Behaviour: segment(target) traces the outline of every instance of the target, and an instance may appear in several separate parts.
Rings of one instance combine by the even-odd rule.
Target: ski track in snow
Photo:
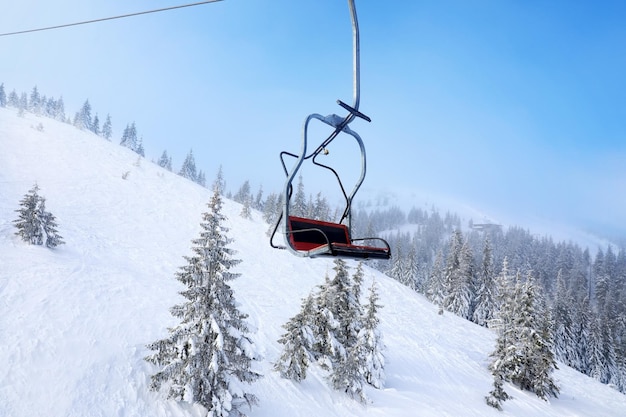
[[[162,169],[126,149],[68,125],[28,114],[20,119],[12,109],[0,109],[0,263],[0,412],[1,417],[52,416],[201,416],[203,411],[200,406],[167,400],[166,393],[147,389],[155,367],[142,360],[149,352],[144,345],[167,336],[167,327],[176,324],[168,309],[183,300],[177,293],[183,289],[173,275],[185,263],[183,256],[191,254],[191,240],[198,236],[201,215],[209,201],[210,191]],[[491,389],[492,380],[487,367],[495,339],[493,333],[448,313],[438,315],[437,308],[419,295],[375,271],[366,267],[364,290],[376,279],[379,288],[381,329],[386,346],[386,388],[366,390],[372,402],[365,406],[328,387],[325,372],[312,365],[306,380],[298,384],[281,378],[272,368],[282,346],[276,342],[285,330],[280,326],[299,311],[301,301],[332,272],[333,261],[301,259],[268,246],[267,226],[256,211],[250,221],[239,216],[241,206],[225,199],[224,211],[237,258],[243,261],[235,270],[242,275],[232,283],[240,308],[249,315],[248,322],[262,360],[258,365],[265,378],[249,387],[260,399],[260,405],[249,411],[249,417],[456,416],[624,416],[626,397],[562,365],[555,375],[561,388],[561,396],[547,402],[507,384],[506,389],[515,399],[505,402],[503,413],[487,406],[483,398]],[[37,181],[66,243],[54,250],[24,244],[14,235],[13,220],[20,199]],[[42,122],[43,133],[32,127]]]

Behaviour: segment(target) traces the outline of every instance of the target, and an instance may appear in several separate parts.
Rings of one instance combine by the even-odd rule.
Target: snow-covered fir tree
[[[340,324],[337,318],[337,314],[335,310],[336,304],[334,300],[336,293],[332,287],[330,277],[326,275],[324,284],[320,285],[314,300],[316,306],[313,325],[314,336],[313,355],[318,364],[324,369],[331,370],[337,358],[345,355],[345,350],[337,336],[340,330]]]
[[[368,398],[365,392],[365,383],[363,363],[365,352],[363,346],[357,344],[347,348],[345,357],[339,362],[335,364],[329,377],[330,383],[334,389],[345,392],[352,398],[357,400],[362,403],[368,402]]]
[[[186,257],[187,263],[176,275],[177,279],[188,288],[180,294],[187,300],[182,304],[174,306],[171,310],[172,315],[181,320],[179,324],[169,330],[169,337],[150,344],[147,348],[156,351],[145,359],[161,369],[151,377],[151,388],[157,390],[164,386],[168,389],[168,397],[201,404],[207,411],[207,417],[245,416],[241,407],[257,404],[258,400],[254,395],[246,391],[246,386],[262,376],[252,368],[257,359],[245,320],[248,316],[238,310],[233,291],[228,282],[240,276],[230,270],[241,261],[233,259],[234,251],[228,247],[232,240],[227,235],[228,228],[224,224],[226,219],[222,212],[222,198],[216,186],[209,205],[209,211],[203,214],[200,237],[192,241],[194,255]]]
[[[540,398],[545,400],[549,397],[558,397],[559,389],[552,377],[553,372],[557,368],[553,353],[552,320],[543,298],[532,273],[528,271],[522,290],[521,298],[518,303],[519,309],[516,317],[523,356],[520,370],[512,376],[511,380],[523,389],[533,392]]]
[[[498,317],[496,350],[492,353],[493,361],[490,368],[494,377],[494,391],[498,390],[497,384],[500,379],[510,381],[522,389],[535,393],[538,397],[547,400],[549,396],[558,397],[559,390],[551,375],[556,368],[556,363],[552,351],[553,347],[550,317],[536,285],[533,275],[529,272],[524,281],[518,272],[513,286],[508,276],[503,276],[501,289],[503,301]],[[493,401],[495,395],[493,391],[490,395]],[[507,274],[505,265],[502,270]]]
[[[427,284],[427,296],[433,303],[439,307],[439,314],[443,314],[443,305],[445,297],[444,275],[443,266],[443,254],[442,250],[439,250],[436,255],[429,277]]]
[[[65,110],[64,102],[62,97],[61,97],[55,102],[54,106],[53,115],[54,119],[60,121],[64,122],[66,121]]]
[[[41,107],[42,101],[41,96],[38,90],[37,86],[34,86],[31,92],[29,101],[28,106],[28,110],[34,114],[40,115],[41,113]]]
[[[554,336],[554,346],[555,356],[560,360],[569,366],[574,366],[577,362],[577,354],[575,348],[575,341],[573,336],[574,328],[574,324],[572,318],[572,309],[575,304],[573,298],[567,289],[563,276],[562,269],[558,273],[554,301],[551,309],[551,313],[555,323]]]
[[[378,312],[382,307],[379,303],[379,297],[375,282],[372,282],[369,293],[368,302],[366,306],[361,330],[360,330],[357,344],[364,354],[358,355],[363,357],[363,375],[367,383],[375,388],[380,389],[384,387],[385,377],[384,369],[385,363],[384,351],[385,347],[382,335],[378,327],[380,322],[378,316]]]
[[[245,219],[251,219],[252,215],[251,214],[251,196],[247,196],[249,197],[245,199],[242,204],[242,208],[240,212],[240,216]]]
[[[143,137],[140,137],[137,143],[137,146],[135,150],[136,153],[143,157],[145,157],[145,151],[143,145]]]
[[[378,388],[383,388],[385,378],[384,369],[385,362],[383,353],[384,345],[381,334],[378,328],[379,320],[377,315],[378,311],[382,306],[378,304],[378,296],[374,282],[371,287],[366,312],[357,320],[360,324],[358,334],[353,342],[348,341],[345,346],[346,353],[344,358],[334,365],[330,377],[331,384],[335,389],[344,391],[353,398],[365,404],[368,400],[363,387],[368,384]],[[362,275],[362,271],[356,273]]]
[[[331,219],[331,211],[330,206],[327,201],[323,196],[321,192],[318,192],[314,201],[311,206],[312,206],[311,214],[310,218],[317,220],[330,221]]]
[[[217,187],[221,194],[224,194],[226,191],[226,182],[224,176],[222,165],[220,165],[216,174],[216,177],[214,181],[214,187]]]
[[[472,321],[481,326],[488,326],[489,321],[494,317],[497,307],[495,299],[496,291],[494,276],[492,247],[488,237],[484,241],[482,263],[477,275],[477,282],[474,307],[472,315]]]
[[[81,108],[75,115],[73,125],[82,130],[92,130],[92,125],[93,123],[91,113],[91,106],[88,100],[86,100]]]
[[[199,170],[196,179],[196,183],[202,186],[202,187],[206,187],[206,177],[203,171],[201,170]]]
[[[474,273],[473,266],[473,256],[468,242],[464,240],[460,230],[456,229],[450,240],[450,246],[444,270],[444,285],[446,293],[443,303],[444,308],[466,319],[471,319],[472,310],[473,290],[472,286]]]
[[[485,399],[488,405],[501,410],[501,403],[511,397],[504,390],[503,384],[505,380],[508,380],[512,371],[515,367],[515,360],[510,354],[516,350],[513,344],[516,339],[514,324],[514,316],[515,308],[513,292],[513,279],[509,272],[507,259],[504,258],[502,270],[497,278],[498,290],[498,299],[499,309],[494,318],[489,322],[489,327],[494,329],[497,333],[496,345],[495,350],[491,353],[492,361],[489,367],[494,379],[493,385],[494,387]]]
[[[38,194],[39,188],[36,183],[30,191],[26,194],[20,202],[20,209],[15,211],[19,214],[18,218],[13,222],[18,231],[15,233],[26,242],[37,245],[41,245],[45,244],[47,247],[52,248],[64,243],[61,236],[57,233],[57,225],[55,216],[46,210],[45,205],[45,199]]]
[[[14,89],[9,93],[7,101],[7,105],[12,107],[14,108],[18,108],[19,104],[19,96],[18,96],[16,91]]]
[[[130,149],[133,151],[137,151],[138,141],[137,132],[134,120],[131,124],[127,124],[123,132],[122,139],[121,137],[120,145]]]
[[[40,199],[39,206],[37,211],[37,215],[41,221],[41,226],[43,230],[43,234],[45,237],[45,245],[49,248],[53,248],[61,244],[64,244],[63,238],[60,236],[57,230],[58,224],[57,226],[56,218],[51,212],[46,211],[45,202],[45,198],[41,197]]]
[[[23,117],[25,113],[28,109],[28,101],[27,94],[23,92],[20,95],[19,99],[18,110],[18,116]]]
[[[315,337],[313,329],[313,323],[315,311],[315,306],[313,294],[312,293],[303,300],[300,312],[282,326],[286,331],[277,342],[283,345],[281,356],[275,364],[274,369],[280,373],[281,377],[299,382],[305,379],[307,374],[307,370],[314,358],[312,351],[314,343]]]
[[[248,180],[245,180],[244,182],[238,190],[233,196],[233,200],[237,202],[242,204],[247,200],[251,200],[252,197],[250,184]]]
[[[403,275],[402,282],[410,288],[417,292],[423,291],[423,280],[421,280],[419,275],[420,271],[420,266],[418,260],[418,256],[415,244],[409,244],[407,255],[405,261],[405,265],[403,269],[404,273]]]
[[[334,336],[341,346],[336,351],[333,360],[340,363],[345,357],[345,349],[355,345],[360,327],[361,308],[359,302],[354,293],[355,287],[349,273],[348,267],[343,259],[339,258],[334,261],[334,267],[335,275],[329,282],[328,292],[327,297],[323,300],[327,303],[323,307],[328,308],[338,324]]]
[[[102,127],[101,134],[102,137],[110,141],[112,136],[112,125],[111,118],[109,114],[108,113],[104,123]]]
[[[6,107],[7,105],[7,96],[4,87],[4,83],[0,83],[0,107]]]
[[[39,245],[43,245],[43,230],[41,226],[41,220],[38,215],[38,208],[40,201],[40,197],[38,194],[39,188],[36,183],[23,198],[20,202],[20,209],[16,210],[19,215],[18,219],[13,222],[18,231],[16,235],[20,236],[22,240],[31,244]]]
[[[257,210],[262,211],[263,209],[264,204],[263,199],[263,193],[264,193],[262,185],[260,185],[253,202],[252,206]]]
[[[511,398],[505,391],[503,386],[504,382],[503,373],[499,367],[500,363],[498,362],[494,362],[491,369],[494,380],[493,385],[493,389],[485,398],[486,403],[490,406],[495,408],[502,411],[502,402],[503,402]]]
[[[298,216],[306,216],[307,210],[306,193],[305,195],[304,188],[303,179],[301,174],[298,179],[298,183],[296,187],[296,191],[291,204],[291,215]]]
[[[172,161],[166,150],[164,150],[161,156],[157,162],[157,165],[170,171],[172,170]]]
[[[96,113],[93,119],[92,123],[91,130],[94,134],[99,135],[101,134],[100,125],[100,121],[97,113]]]
[[[376,314],[381,307],[378,303],[378,296],[374,283],[370,289],[370,293],[365,313],[359,301],[364,272],[361,262],[351,279],[345,261],[336,258],[334,270],[336,275],[331,279],[327,274],[324,284],[318,287],[318,294],[310,294],[303,302],[300,312],[284,325],[286,332],[278,341],[284,345],[280,358],[275,365],[275,370],[280,372],[281,376],[298,382],[306,378],[307,370],[311,363],[316,361],[321,368],[329,371],[328,379],[331,387],[345,392],[353,398],[364,403],[368,400],[363,387],[368,384],[380,389],[384,383],[384,361],[382,336],[378,328],[379,320]]]
[[[193,155],[193,150],[190,150],[185,159],[178,174],[183,177],[191,180],[195,182],[197,178],[197,171],[196,166],[195,159]]]

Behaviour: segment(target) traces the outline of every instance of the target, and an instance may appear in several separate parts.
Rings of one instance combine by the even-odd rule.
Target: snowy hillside
[[[0,363],[0,417],[60,416],[201,416],[201,408],[166,400],[164,394],[148,391],[149,376],[156,370],[142,359],[149,353],[145,345],[167,335],[167,327],[176,324],[168,309],[182,300],[177,292],[183,289],[173,275],[190,253],[190,241],[197,236],[210,191],[162,169],[122,147],[68,125],[28,114],[19,118],[14,110],[0,108]],[[437,309],[422,297],[372,269],[366,269],[366,287],[375,278],[381,295],[381,328],[387,347],[386,388],[367,392],[373,403],[365,407],[328,387],[323,371],[314,367],[301,385],[282,379],[271,369],[282,348],[276,341],[283,332],[282,325],[300,309],[301,299],[322,281],[333,265],[331,260],[306,260],[269,248],[265,225],[257,212],[250,221],[239,217],[240,205],[226,200],[224,210],[240,263],[236,270],[243,275],[232,284],[241,307],[249,316],[255,342],[264,357],[261,367],[265,377],[249,388],[260,398],[260,405],[249,412],[249,417],[360,416],[624,416],[626,396],[562,365],[555,375],[561,389],[560,397],[547,402],[507,384],[506,389],[513,397],[500,412],[486,405],[483,398],[491,390],[492,378],[486,367],[495,342],[493,333],[450,314],[437,315]],[[54,250],[25,244],[14,235],[13,223],[20,198],[37,182],[48,209],[56,216],[65,244]]]

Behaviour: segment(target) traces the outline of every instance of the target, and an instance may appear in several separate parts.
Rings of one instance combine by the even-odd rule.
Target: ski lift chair
[[[283,151],[280,155],[281,162],[287,178],[283,191],[283,208],[270,239],[271,246],[280,249],[286,249],[295,255],[303,257],[313,257],[326,256],[359,259],[389,259],[391,255],[390,245],[384,239],[375,237],[357,239],[352,237],[352,201],[363,182],[366,174],[366,156],[364,144],[359,135],[347,126],[357,117],[369,122],[370,118],[358,110],[360,98],[359,35],[358,24],[354,0],[348,0],[353,30],[353,105],[351,106],[337,99],[337,103],[349,113],[343,117],[333,114],[325,117],[315,113],[307,116],[303,128],[301,149],[299,155]],[[305,161],[310,161],[315,165],[331,171],[337,180],[345,199],[346,205],[339,223],[317,220],[291,215],[291,198],[293,190],[293,182]],[[360,176],[351,192],[347,194],[336,170],[317,161],[318,155],[326,153],[327,147],[341,134],[348,135],[355,139],[360,148],[361,158],[361,171]],[[307,153],[309,124],[315,119],[333,128],[332,132],[312,153]],[[285,245],[274,245],[273,238],[282,224]],[[285,162],[285,155],[298,159],[289,171]]]

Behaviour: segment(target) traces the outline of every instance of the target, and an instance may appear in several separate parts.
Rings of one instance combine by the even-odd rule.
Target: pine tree
[[[519,303],[520,309],[518,313],[517,321],[521,326],[519,334],[523,355],[523,363],[522,368],[518,374],[511,379],[521,387],[534,393],[540,398],[546,400],[549,396],[558,397],[559,390],[552,377],[552,373],[557,368],[553,352],[553,345],[551,316],[545,305],[543,298],[535,282],[534,276],[529,272],[523,287],[522,296]]]
[[[60,97],[56,102],[54,108],[54,119],[60,121],[65,122],[66,118],[65,113],[64,102],[62,97]]]
[[[365,313],[363,321],[363,326],[359,334],[359,340],[358,344],[364,351],[364,375],[365,381],[370,385],[379,389],[383,388],[385,379],[384,367],[385,363],[384,350],[385,348],[382,335],[378,327],[380,321],[378,317],[378,312],[382,306],[378,304],[379,298],[375,282],[373,282],[369,292],[368,303],[365,308]]]
[[[331,280],[327,275],[324,284],[320,288],[315,300],[317,308],[313,327],[315,338],[314,352],[315,358],[324,369],[331,370],[338,364],[344,362],[346,355],[346,349],[354,345],[359,332],[361,308],[355,296],[355,285],[351,279],[345,261],[337,258],[334,262],[335,275]],[[362,280],[360,268],[357,272],[357,281]]]
[[[197,175],[196,182],[198,184],[202,186],[202,187],[206,187],[206,178],[204,172],[201,170],[199,170]]]
[[[195,182],[197,178],[197,173],[195,161],[192,150],[190,150],[184,161],[178,174],[183,177],[191,180]]]
[[[112,133],[112,125],[111,118],[109,114],[107,114],[107,116],[105,120],[105,122],[102,127],[101,136],[107,140],[111,141]]]
[[[15,233],[22,238],[22,240],[31,244],[39,245],[43,245],[43,231],[41,225],[41,220],[38,215],[38,209],[40,201],[40,197],[38,194],[39,188],[36,183],[31,190],[30,189],[20,202],[21,208],[15,211],[19,213],[18,219],[14,221],[15,226],[19,231]]]
[[[32,91],[31,92],[30,99],[28,105],[28,110],[35,114],[41,114],[41,97],[39,92],[37,88],[37,86],[34,86]]]
[[[263,189],[262,184],[259,188],[255,197],[253,207],[257,210],[262,211],[264,207],[263,196]]]
[[[45,245],[49,248],[53,248],[61,244],[65,243],[62,238],[58,233],[56,219],[54,215],[45,209],[45,198],[41,197],[38,209],[37,214],[41,221],[43,232],[46,238],[45,241]]]
[[[387,275],[401,283],[406,285],[406,282],[403,282],[405,266],[404,245],[403,247],[404,240],[398,240],[394,246],[394,252],[392,257],[390,269],[388,270]]]
[[[218,189],[222,195],[226,192],[226,183],[224,177],[222,166],[220,165],[218,169],[218,171],[215,178],[213,186],[218,188]]]
[[[473,297],[473,291],[472,287],[473,277],[473,266],[471,249],[466,241],[464,242],[461,232],[457,228],[450,239],[450,247],[445,267],[444,278],[444,283],[446,291],[446,295],[443,301],[444,308],[464,318],[471,319],[471,308]]]
[[[494,378],[493,386],[494,386],[493,390],[485,398],[485,400],[488,405],[502,411],[502,402],[507,400],[511,398],[504,389],[503,384],[504,382],[502,374],[497,368],[497,363],[492,371]]]
[[[250,200],[252,198],[251,195],[251,190],[250,185],[248,180],[246,180],[235,194],[233,197],[233,200],[239,203],[244,204],[246,200]]]
[[[590,305],[589,299],[586,295],[574,311],[573,320],[574,325],[573,330],[573,339],[576,340],[575,349],[575,359],[574,368],[587,375],[589,375],[590,366],[589,361],[591,325],[592,318],[594,317]]]
[[[18,116],[23,117],[26,110],[27,112],[28,108],[28,99],[26,93],[22,92],[20,95],[19,100],[18,107]]]
[[[98,116],[96,112],[96,115],[95,115],[92,123],[91,130],[94,134],[99,135],[101,134],[100,127],[100,121]]]
[[[151,388],[157,390],[166,384],[169,398],[199,403],[207,409],[207,414],[214,417],[243,416],[241,408],[245,403],[251,406],[259,402],[254,395],[246,392],[243,385],[251,383],[262,376],[253,370],[254,348],[245,320],[247,316],[238,310],[232,289],[227,282],[236,278],[239,274],[229,271],[241,261],[233,259],[234,251],[227,246],[232,241],[226,234],[228,230],[224,225],[225,217],[222,213],[222,199],[216,187],[209,205],[209,211],[203,214],[200,237],[192,241],[194,255],[186,258],[187,264],[175,275],[188,289],[180,293],[187,301],[170,309],[172,315],[182,321],[175,327],[170,329],[170,337],[151,343],[148,348],[156,352],[145,359],[161,368],[151,379]]]
[[[496,385],[500,379],[510,381],[524,390],[530,391],[546,401],[549,396],[558,396],[559,390],[551,376],[552,372],[556,369],[556,362],[552,353],[551,324],[550,319],[531,272],[528,273],[524,283],[518,271],[514,288],[510,283],[508,276],[502,276],[502,303],[496,327],[498,334],[496,349],[492,355],[493,361],[490,368],[494,377],[494,389],[488,398],[495,401],[498,389]],[[507,271],[505,263],[502,271]]]
[[[164,150],[160,158],[157,163],[160,167],[167,169],[170,171],[172,170],[171,161],[171,157],[169,157],[166,150]]]
[[[130,149],[136,151],[138,143],[137,132],[135,122],[133,122],[125,127],[120,143],[120,145]]]
[[[57,225],[55,216],[46,210],[45,205],[45,199],[38,194],[39,188],[36,183],[32,189],[28,192],[20,202],[21,208],[15,211],[19,213],[19,218],[13,222],[18,230],[17,235],[30,244],[41,245],[45,244],[47,247],[52,248],[64,243],[61,236],[57,233]]]
[[[92,130],[92,126],[91,105],[87,99],[77,114],[76,112],[73,124],[78,128],[82,130]]]
[[[473,322],[482,326],[488,326],[489,321],[493,318],[497,308],[495,300],[496,291],[494,278],[493,263],[493,257],[491,245],[488,236],[485,240],[483,248],[483,257],[480,270],[477,275],[478,283],[476,290],[476,300],[472,318]]]
[[[363,366],[362,363],[364,352],[361,345],[356,345],[347,349],[345,357],[341,362],[335,364],[329,377],[330,382],[333,388],[337,390],[341,390],[345,392],[352,398],[357,400],[362,403],[365,403],[369,400],[365,393],[364,388]]]
[[[384,361],[382,337],[378,329],[379,320],[376,314],[381,307],[378,303],[378,295],[376,289],[374,282],[370,290],[369,302],[366,308],[366,313],[362,313],[360,304],[347,308],[353,313],[346,313],[346,317],[352,317],[359,311],[361,316],[350,319],[358,325],[350,327],[345,322],[342,326],[345,332],[343,344],[345,355],[336,359],[331,371],[329,378],[333,388],[344,391],[353,398],[363,403],[368,401],[364,388],[365,384],[369,384],[377,388],[382,388],[384,381]],[[363,273],[361,263],[353,278],[353,294],[360,294],[360,285]],[[355,337],[351,334],[356,331]]]
[[[52,118],[56,118],[56,103],[55,98],[51,97],[47,99],[46,99],[44,103],[42,103],[43,108],[43,112],[46,117]]]
[[[7,96],[4,88],[4,84],[2,83],[0,83],[0,107],[6,107],[7,105]]]
[[[137,144],[136,149],[133,150],[138,154],[143,157],[145,157],[145,151],[143,145],[143,137],[142,137],[138,140]]]
[[[403,273],[402,282],[410,288],[416,291],[421,291],[422,283],[418,281],[419,267],[417,250],[415,244],[409,244]]]
[[[250,205],[251,203],[250,196],[243,201],[242,208],[240,212],[240,216],[245,219],[251,219],[251,209]]]
[[[7,105],[11,107],[18,108],[19,106],[19,101],[20,101],[19,97],[16,92],[14,88],[8,96],[8,98]]]
[[[433,303],[439,307],[439,314],[443,314],[443,304],[445,297],[445,290],[443,274],[443,253],[441,249],[436,254],[433,266],[430,273],[427,288],[427,296]]]
[[[343,304],[338,298],[341,291],[337,287],[339,284],[343,290],[344,288],[345,277],[348,276],[345,264],[342,260],[338,259],[340,263],[334,269],[340,268],[340,270],[336,270],[339,280],[336,275],[332,282],[328,274],[325,278],[325,282],[320,287],[315,299],[316,309],[313,326],[315,341],[313,348],[314,357],[323,369],[331,370],[338,360],[345,357],[345,347],[342,342],[343,336],[341,332],[342,328],[340,321],[340,317],[339,306]]]
[[[299,313],[282,326],[286,331],[278,341],[284,346],[281,355],[274,368],[284,378],[299,382],[305,379],[308,367],[314,359],[312,351],[314,343],[313,323],[315,308],[313,294],[309,294],[307,298],[303,300],[302,306]]]
[[[554,339],[555,356],[569,366],[575,366],[577,360],[576,356],[575,347],[576,343],[573,336],[574,328],[571,310],[574,305],[574,299],[568,291],[563,277],[562,270],[559,270],[557,277],[556,291],[552,308],[552,316],[555,322]]]
[[[330,282],[330,308],[339,325],[335,336],[344,349],[355,345],[360,328],[360,318],[362,314],[359,301],[355,295],[355,285],[349,274],[348,268],[344,260],[339,258],[334,260],[334,265],[335,276]],[[363,270],[359,269],[356,273],[360,276],[359,280],[362,280]],[[335,356],[335,360],[342,360],[342,355]]]
[[[515,368],[517,359],[514,355],[516,351],[516,337],[514,325],[514,315],[515,309],[512,277],[509,275],[507,258],[504,258],[502,270],[497,279],[498,287],[498,298],[499,308],[495,317],[490,322],[489,327],[494,329],[497,333],[496,346],[494,352],[491,353],[492,361],[489,368],[494,378],[494,388],[485,399],[487,403],[494,408],[501,409],[501,403],[511,397],[504,391],[503,382],[509,379],[511,374]]]
[[[304,186],[302,176],[300,175],[296,190],[295,196],[293,198],[293,202],[291,205],[291,215],[298,216],[306,216],[307,210],[306,196],[304,190]]]
[[[266,223],[272,225],[276,222],[279,209],[277,209],[279,199],[278,195],[274,193],[270,193],[267,197],[264,204],[263,214],[263,218]]]

